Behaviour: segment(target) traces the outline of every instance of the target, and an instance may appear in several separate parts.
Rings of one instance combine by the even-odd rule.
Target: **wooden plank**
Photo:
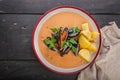
[[[14,59],[18,60],[22,59],[27,60],[31,59],[36,60],[36,56],[35,58],[31,45],[31,41],[32,37],[31,38],[33,28],[36,22],[40,16],[41,15],[17,15],[1,14],[0,17],[0,57],[1,61],[3,59]],[[101,27],[105,25],[106,24],[111,21],[115,21],[118,25],[120,28],[120,15],[93,15],[94,17],[97,21]]]
[[[91,13],[120,13],[120,7],[119,9],[120,1],[120,0],[108,0],[110,1],[106,0],[75,0],[77,1],[73,0],[68,0],[70,1],[64,0],[10,0],[12,1],[6,0],[0,0],[0,13],[43,13],[48,10],[55,7],[59,6],[70,5],[79,7],[84,9]]]
[[[106,25],[110,22],[115,21],[119,28],[120,28],[120,15],[92,15],[95,19],[101,28]]]
[[[41,15],[10,15],[6,14],[8,15],[0,15],[0,46],[1,44],[0,49],[0,54],[1,52],[0,57],[1,55],[2,59],[9,59],[13,58],[14,60],[14,58],[19,59],[21,57],[26,59],[27,58],[34,58],[34,57],[31,40],[32,38],[32,31],[35,24],[40,16]]]
[[[41,65],[40,66],[39,62],[35,61],[0,61],[0,80],[75,80],[77,76],[76,74],[71,75],[67,75],[57,74],[50,71],[45,68]]]

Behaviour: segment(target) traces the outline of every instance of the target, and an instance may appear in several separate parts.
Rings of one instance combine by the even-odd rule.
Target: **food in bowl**
[[[86,63],[86,62],[90,62],[92,58],[92,54],[96,53],[98,49],[98,46],[97,41],[96,41],[99,36],[99,32],[94,31],[92,26],[91,25],[88,20],[79,14],[72,12],[62,12],[55,14],[45,21],[42,26],[39,32],[38,38],[38,42],[39,50],[40,50],[43,57],[51,64],[57,67],[64,68],[64,69],[68,69],[78,67]]]

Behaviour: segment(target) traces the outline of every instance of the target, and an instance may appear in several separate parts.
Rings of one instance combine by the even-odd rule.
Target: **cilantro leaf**
[[[51,28],[52,32],[57,33],[60,31],[60,28]]]
[[[73,39],[71,39],[68,41],[72,44],[77,44],[77,41],[76,40],[72,38]]]
[[[52,43],[56,43],[58,41],[53,37],[52,36],[51,41]]]
[[[80,32],[80,29],[78,27],[74,27],[72,28],[74,33]]]
[[[77,49],[73,46],[72,45],[72,49],[73,53],[75,53]]]
[[[49,37],[45,39],[44,42],[50,49],[55,49],[55,47],[56,39],[52,37],[52,38]]]
[[[50,38],[47,38],[44,40],[45,44],[49,45],[51,42]]]
[[[71,47],[73,45],[68,41],[64,41],[62,47],[66,46]]]

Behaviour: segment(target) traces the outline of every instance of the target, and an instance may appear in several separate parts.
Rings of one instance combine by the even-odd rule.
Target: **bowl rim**
[[[36,23],[32,32],[32,47],[35,55],[40,63],[49,70],[56,73],[61,74],[74,74],[82,71],[93,64],[97,57],[100,52],[102,42],[102,38],[100,28],[96,20],[86,11],[82,9],[75,6],[60,6],[53,8],[47,11],[40,17]],[[100,34],[99,37],[100,37],[100,41],[98,50],[95,56],[91,62],[87,65],[81,69],[77,71],[69,72],[60,72],[52,69],[45,65],[38,56],[38,55],[35,49],[34,40],[35,32],[37,27],[39,23],[42,19],[43,18],[49,13],[55,10],[56,10],[62,8],[69,8],[76,9],[83,12],[84,13],[92,19],[96,26]]]

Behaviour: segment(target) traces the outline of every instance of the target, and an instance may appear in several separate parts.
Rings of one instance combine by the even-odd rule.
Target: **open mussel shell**
[[[63,40],[67,40],[68,36],[68,28],[66,26],[61,34],[62,36],[65,31],[66,34],[65,39]]]
[[[71,34],[69,33],[73,33],[73,29],[71,28],[72,29],[68,29],[68,33]]]
[[[72,38],[78,36],[80,32],[75,32],[71,29],[73,28],[69,29],[68,30],[68,38]]]
[[[65,46],[61,49],[60,50],[60,55],[63,56],[63,55],[68,53],[69,52],[71,48],[69,46]]]
[[[74,33],[68,33],[68,38],[72,38],[78,36],[80,32],[75,32],[77,33],[72,32]]]

